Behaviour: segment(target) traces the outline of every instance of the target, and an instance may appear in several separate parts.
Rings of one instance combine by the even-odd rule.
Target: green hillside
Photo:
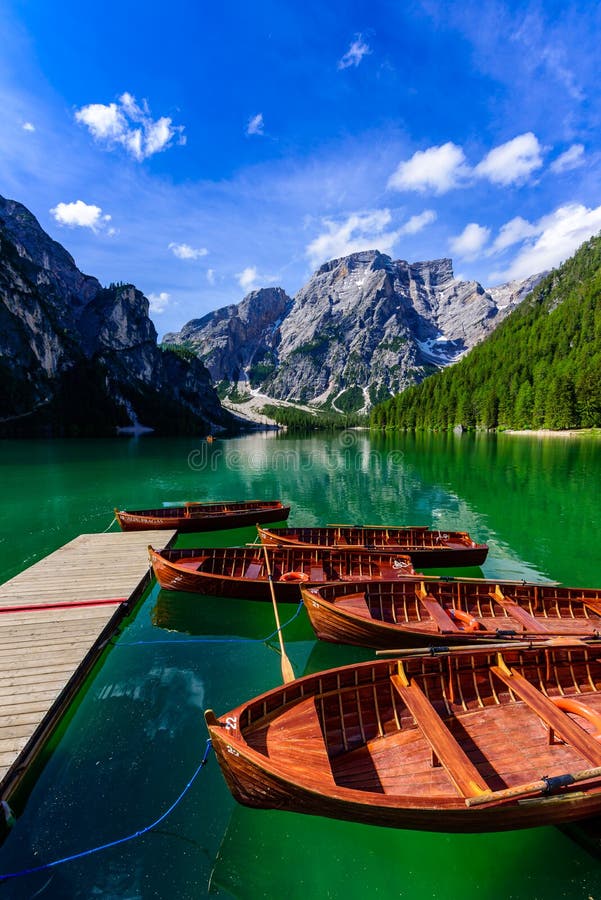
[[[601,427],[601,236],[596,236],[581,246],[574,256],[548,275],[511,315],[484,341],[459,362],[374,408],[370,422],[374,428],[451,428],[460,425],[467,427],[531,429],[546,428],[553,429]]]

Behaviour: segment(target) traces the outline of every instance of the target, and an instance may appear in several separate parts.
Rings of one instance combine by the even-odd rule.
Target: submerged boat
[[[157,580],[164,589],[268,601],[271,597],[264,551],[260,545],[244,548],[180,549],[149,550],[150,559]],[[409,556],[374,553],[360,551],[301,548],[269,548],[268,552],[276,600],[286,602],[298,602],[300,598],[300,584],[310,587],[328,582],[350,579],[353,583],[386,579],[391,580],[415,575]]]
[[[601,665],[599,647],[588,647],[575,640],[550,647],[497,649],[456,649],[452,653],[419,655],[412,651],[402,660],[381,660],[347,666],[303,677],[256,697],[219,717],[207,709],[205,717],[216,756],[232,794],[242,805],[281,809],[384,826],[450,832],[484,832],[557,824],[601,814]]]
[[[181,532],[198,532],[227,529],[283,521],[289,517],[290,508],[279,501],[257,501],[212,502],[208,503],[189,502],[184,505],[132,511],[114,510],[115,517],[123,531],[165,529],[176,529]]]
[[[399,648],[429,644],[448,645],[525,637],[536,640],[563,635],[593,638],[601,634],[601,589],[586,589],[520,582],[490,582],[481,580],[437,579],[422,580],[418,578],[395,582],[331,584],[316,588],[304,586],[302,592],[305,607],[316,634],[322,640],[374,648]]]
[[[488,545],[475,543],[467,532],[429,530],[426,526],[401,527],[350,525],[333,525],[321,527],[259,529],[263,543],[280,546],[315,546],[372,550],[384,552],[409,554],[415,567],[430,567],[479,566],[484,563],[488,553]]]

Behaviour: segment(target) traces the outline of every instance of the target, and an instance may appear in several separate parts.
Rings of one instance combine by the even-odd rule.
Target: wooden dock
[[[148,544],[164,548],[174,539],[176,531],[162,531],[86,534],[78,537],[0,586],[0,799],[7,799],[13,793],[121,620],[131,609],[149,580]]]

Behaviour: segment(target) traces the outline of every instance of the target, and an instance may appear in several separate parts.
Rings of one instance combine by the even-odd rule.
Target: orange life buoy
[[[477,631],[481,629],[481,623],[470,614],[462,610],[451,608],[449,612],[452,618],[460,623],[464,625],[464,630],[469,631]]]
[[[573,697],[551,697],[550,699],[558,708],[570,713],[581,717],[590,722],[596,730],[591,736],[601,741],[601,715]]]
[[[301,571],[288,571],[290,572],[283,573],[280,578],[280,581],[285,582],[300,583],[304,583],[309,581],[309,576],[305,573]]]

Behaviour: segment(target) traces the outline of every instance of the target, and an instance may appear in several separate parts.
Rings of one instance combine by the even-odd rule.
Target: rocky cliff
[[[231,418],[222,408],[205,367],[196,359],[159,349],[156,332],[148,314],[148,300],[131,285],[114,285],[104,289],[96,279],[81,273],[69,253],[44,232],[33,215],[21,204],[0,197],[0,375],[3,387],[0,396],[0,431],[5,434],[35,433],[70,434],[112,433],[116,428],[145,426],[165,432],[193,429],[202,433],[230,425]]]
[[[165,341],[191,349],[201,357],[225,393],[228,385],[240,390],[240,382],[246,382],[249,389],[279,400],[313,404],[345,412],[364,410],[454,361],[489,334],[536,284],[540,277],[487,290],[477,283],[456,280],[450,259],[411,263],[393,259],[376,251],[364,251],[323,264],[292,300],[280,288],[253,292],[237,306],[231,306],[188,324],[179,333],[167,335]]]

